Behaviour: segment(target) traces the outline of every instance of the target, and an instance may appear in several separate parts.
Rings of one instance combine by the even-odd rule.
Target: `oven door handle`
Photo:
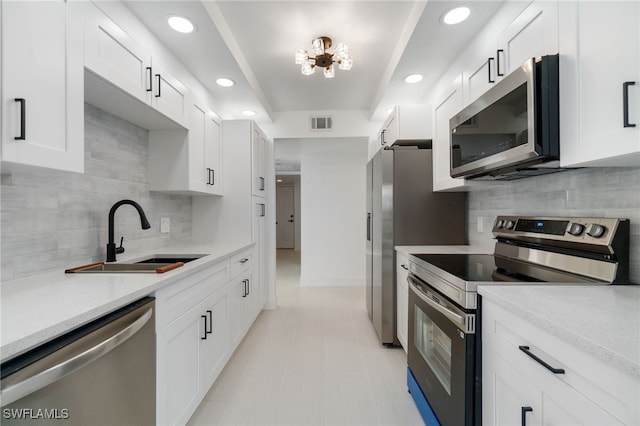
[[[466,322],[464,317],[452,311],[446,307],[442,305],[437,301],[429,297],[421,288],[417,286],[414,278],[408,275],[407,279],[410,287],[415,294],[422,300],[430,306],[446,316],[449,320],[466,328]]]

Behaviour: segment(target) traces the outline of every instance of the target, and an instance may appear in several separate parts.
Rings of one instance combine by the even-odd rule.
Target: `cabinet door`
[[[157,424],[185,424],[197,407],[200,401],[200,388],[201,340],[204,336],[205,328],[203,313],[203,304],[198,304],[157,333]]]
[[[207,119],[207,114],[206,110],[201,104],[193,103],[191,109],[191,116],[188,141],[189,161],[188,160],[190,186],[195,190],[205,192],[209,189],[210,176],[205,155],[205,127]]]
[[[266,169],[265,164],[265,149],[266,139],[264,135],[253,122],[252,129],[252,154],[253,186],[252,184],[253,191],[253,195],[262,196],[262,197],[266,196],[266,182],[265,173]]]
[[[228,350],[227,319],[227,293],[216,293],[208,297],[204,302],[203,314],[206,318],[206,322],[207,330],[206,339],[200,340],[201,348],[201,372],[203,380],[203,386],[201,390],[202,397],[206,394],[223,367]]]
[[[256,257],[254,261],[256,265],[253,284],[254,308],[257,312],[261,311],[264,307],[267,299],[267,290],[266,286],[267,278],[267,258],[268,254],[267,249],[267,211],[266,200],[262,198],[254,198],[253,233],[253,239],[255,243],[256,251],[255,250]]]
[[[89,5],[86,18],[85,67],[105,80],[143,102],[148,104],[151,100],[151,95],[155,88],[150,54],[140,45],[94,5]]]
[[[408,299],[409,295],[408,290],[408,284],[407,280],[408,276],[408,261],[407,257],[400,253],[396,253],[397,291],[397,336],[405,351],[407,353],[408,333]]]
[[[535,1],[499,35],[498,48],[503,51],[496,60],[500,62],[500,71],[504,71],[505,75],[519,67],[530,58],[540,56],[558,53],[558,1]]]
[[[2,1],[1,29],[2,95],[2,160],[11,162],[78,172],[84,172],[84,98],[82,56],[82,11],[86,5],[56,0],[27,2],[15,1]]]
[[[528,380],[497,354],[493,353],[491,361],[487,363],[483,362],[483,425],[528,425],[526,426],[542,425],[542,392],[532,384]]]
[[[209,192],[214,194],[223,195],[223,179],[222,156],[221,131],[220,125],[208,112],[205,119],[204,138],[204,150],[205,172],[206,170],[209,186]]]
[[[475,100],[492,86],[496,80],[496,66],[495,57],[490,57],[482,56],[482,57],[473,62],[469,69],[463,73],[464,91],[464,103],[466,105]]]
[[[172,120],[186,128],[189,124],[189,92],[186,86],[166,68],[154,62],[152,70],[153,79],[151,103],[153,107]]]
[[[244,334],[243,310],[245,310],[246,290],[246,277],[243,275],[237,278],[236,278],[230,287],[228,311],[229,337],[229,350],[232,351],[237,347]]]
[[[561,39],[562,54],[560,66],[561,128],[561,166],[640,166],[640,3],[636,1],[594,2],[573,2],[560,2],[562,26]],[[624,82],[636,82],[626,88]],[[636,127],[624,127],[633,123]]]
[[[434,104],[434,117],[433,121],[434,125],[433,148],[433,185],[434,191],[455,190],[460,190],[464,188],[465,184],[465,180],[461,178],[452,178],[450,174],[450,143],[449,122],[450,118],[461,110],[463,105],[462,88],[462,78],[460,75],[444,92],[442,96]]]

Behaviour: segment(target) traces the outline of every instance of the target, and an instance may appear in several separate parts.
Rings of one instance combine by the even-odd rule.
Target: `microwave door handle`
[[[441,304],[434,300],[428,297],[420,288],[416,286],[415,281],[411,276],[408,276],[407,280],[411,289],[419,298],[430,306],[438,311],[447,317],[451,321],[462,326],[465,326],[465,318],[462,316],[441,305]]]

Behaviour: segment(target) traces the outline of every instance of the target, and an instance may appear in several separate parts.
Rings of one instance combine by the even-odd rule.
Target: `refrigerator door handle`
[[[367,241],[371,241],[371,213],[367,213]]]

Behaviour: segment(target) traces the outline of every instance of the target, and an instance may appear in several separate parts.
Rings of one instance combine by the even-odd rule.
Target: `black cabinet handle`
[[[210,168],[206,168],[207,172],[207,185],[214,185],[215,183],[215,177],[214,170]]]
[[[491,65],[492,63],[495,59],[491,57],[489,58],[488,59],[488,82],[491,83],[495,83],[495,80],[492,79]]]
[[[263,177],[259,177],[260,182],[260,186],[259,190],[264,191],[265,189],[265,178]]]
[[[23,98],[15,98],[14,101],[20,103],[20,135],[13,138],[16,140],[26,140],[26,100]]]
[[[522,345],[517,347],[531,358],[543,366],[550,371],[555,374],[565,374],[565,370],[560,368],[555,368],[550,365],[543,360],[541,359],[530,351],[530,347]]]
[[[150,67],[146,67],[146,69],[148,72],[148,77],[149,85],[147,89],[146,90],[147,92],[151,92],[153,89],[153,77],[152,68]]]
[[[623,127],[636,127],[636,123],[630,123],[629,120],[629,98],[628,100],[629,92],[629,86],[635,85],[637,83],[634,81],[623,82]]]
[[[242,264],[246,263],[249,259],[248,258],[244,258],[240,260],[241,265]]]
[[[371,213],[367,213],[367,241],[371,241]]]
[[[521,408],[521,426],[526,426],[526,413],[528,412],[532,412],[533,410],[533,408],[532,407],[524,406],[522,407]]]
[[[385,145],[386,143],[384,139],[384,134],[385,136],[386,129],[381,131],[381,145]]]
[[[243,288],[243,293],[242,297],[245,298],[246,298],[248,294],[247,285],[248,280],[246,279],[245,279],[242,281],[244,285]]]
[[[201,315],[201,317],[204,321],[204,334],[201,338],[201,340],[206,340],[207,338],[207,318],[205,315]]]
[[[161,76],[160,74],[156,74],[157,80],[158,80],[157,83],[158,88],[157,93],[155,96],[157,98],[161,97]]]
[[[500,63],[501,63],[500,58],[501,54],[504,55],[504,50],[502,49],[498,49],[496,53],[497,63],[496,68],[497,76],[504,76],[504,72],[501,72],[501,68]]]
[[[260,204],[261,208],[261,212],[260,217],[264,217],[266,214],[266,205],[262,203]]]
[[[402,264],[401,263],[401,267],[406,270],[408,271],[409,269],[406,265]]]
[[[208,310],[205,312],[207,312],[209,319],[209,327],[207,330],[206,325],[206,319],[205,322],[205,335],[208,334],[212,334],[212,310]]]

